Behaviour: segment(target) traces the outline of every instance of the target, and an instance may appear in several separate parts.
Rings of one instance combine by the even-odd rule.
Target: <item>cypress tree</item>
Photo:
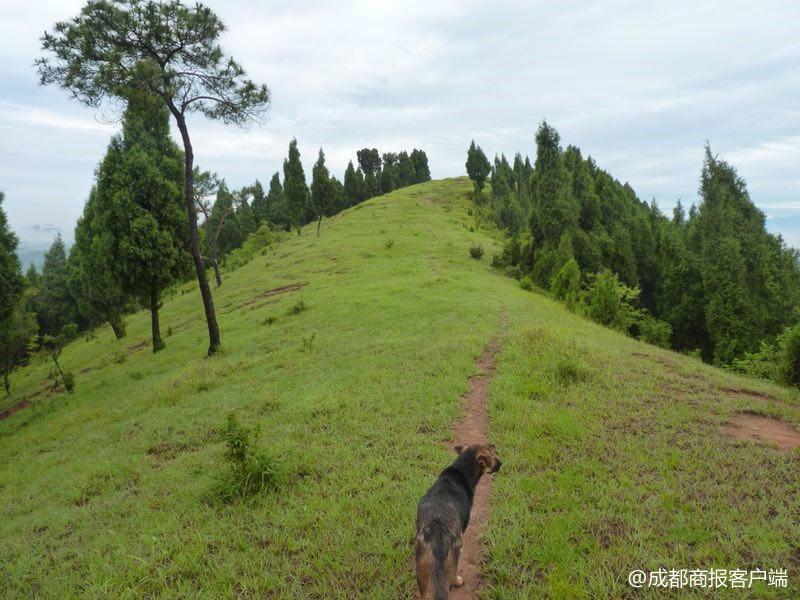
[[[475,186],[476,196],[483,188],[485,181],[491,170],[491,165],[483,151],[473,140],[468,150],[466,165],[465,163],[467,173],[471,180],[473,180]]]
[[[352,206],[360,202],[363,191],[363,180],[358,177],[352,161],[349,162],[345,172],[343,188],[344,208]]]
[[[182,201],[182,154],[170,137],[168,115],[160,100],[145,94],[133,94],[124,115],[122,135],[113,138],[106,156],[98,171],[96,198],[97,217],[103,229],[110,233],[109,250],[115,276],[125,292],[139,299],[142,304],[150,309],[153,353],[165,347],[160,332],[159,313],[163,289],[188,272],[190,257],[187,252],[187,228]]]
[[[296,228],[298,235],[300,235],[309,202],[309,192],[302,165],[296,139],[290,141],[288,157],[284,162],[283,168],[284,172],[284,179],[283,188],[286,200],[287,214],[291,225]]]
[[[330,178],[329,172],[325,164],[325,156],[322,148],[320,148],[317,161],[314,166],[312,172],[311,197],[311,203],[314,211],[317,217],[317,235],[319,238],[322,218],[329,215],[335,199],[336,189]]]

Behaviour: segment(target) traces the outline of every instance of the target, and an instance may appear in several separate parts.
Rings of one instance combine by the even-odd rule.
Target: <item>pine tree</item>
[[[283,188],[286,200],[287,212],[291,225],[296,228],[298,235],[300,235],[301,229],[309,203],[309,192],[302,165],[296,139],[290,141],[288,158],[284,162],[283,168],[284,172],[284,179]]]

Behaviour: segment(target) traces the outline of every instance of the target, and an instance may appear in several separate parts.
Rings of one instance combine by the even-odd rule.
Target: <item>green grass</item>
[[[632,594],[625,581],[631,568],[789,567],[791,586],[773,597],[796,597],[800,557],[798,457],[723,437],[718,429],[735,410],[755,410],[800,423],[796,396],[768,384],[742,379],[596,326],[488,268],[500,243],[469,214],[470,181],[460,178],[418,185],[369,201],[324,222],[320,239],[309,228],[225,277],[215,295],[225,351],[205,359],[206,335],[196,286],[187,284],[163,305],[162,323],[167,349],[153,356],[148,346],[148,314],[130,316],[127,338],[117,342],[106,328],[67,347],[61,362],[77,376],[73,395],[44,393],[49,366],[37,363],[14,376],[14,396],[0,403],[0,411],[28,396],[32,404],[0,423],[0,579],[8,597],[158,597],[413,598],[415,592],[411,558],[416,501],[451,458],[445,447],[477,355],[497,331],[500,310],[506,313],[505,345],[491,389],[491,436],[505,465],[495,480],[490,521],[484,539],[488,555],[485,596],[495,598],[562,597],[622,597]],[[225,506],[209,499],[226,468],[223,429],[231,411],[246,428],[260,427],[258,442],[280,466],[278,488]],[[723,388],[754,389],[776,399],[726,392]],[[470,257],[469,247],[480,244],[486,252],[480,261]],[[265,292],[292,285],[280,295]]]

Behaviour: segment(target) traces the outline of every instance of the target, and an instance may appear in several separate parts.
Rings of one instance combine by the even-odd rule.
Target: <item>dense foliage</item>
[[[499,227],[510,235],[503,253],[493,263],[517,277],[526,276],[576,309],[576,279],[580,280],[581,309],[594,319],[646,339],[685,352],[697,352],[706,361],[747,370],[743,365],[763,364],[755,358],[765,344],[772,349],[783,330],[797,322],[800,297],[800,270],[797,251],[786,246],[781,237],[766,232],[764,215],[751,201],[744,182],[733,167],[706,149],[699,187],[700,201],[686,214],[680,202],[669,219],[653,203],[642,202],[628,184],[621,184],[573,145],[562,150],[558,133],[545,121],[537,131],[535,164],[517,154],[512,166],[504,155],[495,159],[488,176],[480,169],[482,150],[473,143],[468,150],[468,173],[480,191],[482,177],[489,176],[490,189],[476,194],[476,202],[490,212]]]

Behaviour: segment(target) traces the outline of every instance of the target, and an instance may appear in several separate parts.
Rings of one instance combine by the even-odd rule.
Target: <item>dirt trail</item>
[[[501,337],[497,334],[490,342],[475,362],[480,373],[470,377],[468,391],[462,398],[462,419],[454,425],[454,445],[488,444],[488,419],[487,408],[489,393],[489,386],[496,368],[496,357],[501,345]],[[459,574],[463,579],[464,585],[451,589],[450,598],[454,600],[464,600],[474,598],[482,583],[480,564],[481,560],[480,540],[488,515],[488,503],[492,485],[492,476],[486,476],[481,479],[476,489],[469,526],[464,536],[459,565]],[[506,324],[506,314],[502,311],[500,316],[501,330]]]

